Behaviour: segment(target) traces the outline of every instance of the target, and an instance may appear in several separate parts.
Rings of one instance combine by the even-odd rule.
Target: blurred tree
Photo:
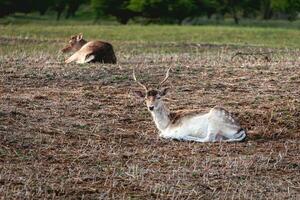
[[[221,7],[221,10],[225,13],[226,13],[230,14],[233,18],[235,23],[238,24],[239,24],[240,16],[238,15],[242,12],[243,8],[243,5],[244,1],[240,0],[220,0],[220,5],[223,5],[223,7]]]
[[[33,4],[33,0],[0,0],[0,16],[2,16],[2,17],[9,14],[17,12],[21,12],[26,13],[30,12],[34,10]]]
[[[34,9],[32,5],[33,5],[33,0],[12,0],[13,3],[16,11],[19,12],[27,13],[33,11]]]
[[[290,20],[295,20],[299,16],[300,8],[300,0],[0,0],[0,17],[17,12],[29,13],[27,12],[38,11],[42,16],[49,8],[57,12],[57,20],[59,20],[63,12],[66,11],[66,18],[73,17],[81,4],[90,3],[96,15],[97,20],[101,16],[114,16],[120,23],[125,24],[132,18],[136,16],[141,16],[145,18],[149,21],[172,22],[181,23],[185,18],[206,15],[209,19],[214,14],[216,14],[217,18],[223,18],[226,14],[231,16],[237,25],[241,17],[248,18],[252,18],[259,15],[264,19],[271,19],[275,13],[277,17],[286,18]]]
[[[13,7],[12,1],[8,0],[0,0],[0,17],[2,17],[12,13],[15,12],[15,9],[12,9]]]
[[[195,15],[196,9],[197,9],[196,2],[193,0],[173,0],[175,1],[170,1],[168,8],[169,17],[178,21],[178,23],[181,23],[187,17]]]
[[[44,15],[46,12],[51,6],[54,3],[53,0],[46,0],[42,1],[38,0],[33,0],[33,8],[39,12],[41,14],[39,15]]]
[[[47,10],[51,8],[57,12],[57,20],[59,20],[61,16],[65,9],[66,9],[66,18],[73,17],[74,17],[76,12],[79,8],[81,4],[90,2],[88,1],[90,0],[42,0],[44,1],[38,0],[30,0],[33,1],[33,9],[39,11],[41,15],[44,15]]]
[[[88,0],[68,0],[67,3],[67,8],[66,19],[68,19],[70,17],[74,17],[76,12],[82,4],[87,3],[90,1]]]
[[[256,17],[259,13],[260,9],[261,11],[262,9],[266,16],[270,16],[269,13],[268,1],[272,1],[270,0],[196,0],[196,3],[198,12],[197,16],[205,14],[209,19],[214,14],[216,14],[222,18],[223,18],[226,13],[230,14],[234,19],[235,23],[239,23],[239,20],[242,16],[246,18],[252,17]]]
[[[169,0],[131,0],[129,6],[129,7],[132,11],[140,13],[141,16],[148,18],[152,20],[153,19],[163,18],[167,16],[168,16],[169,13],[168,12]]]
[[[127,24],[130,19],[136,15],[136,13],[128,8],[130,0],[91,0],[91,4],[96,14],[96,19],[98,19],[102,16],[104,15],[108,15],[115,16],[118,22],[119,22],[122,24]]]
[[[69,0],[53,0],[52,8],[57,12],[57,15],[56,20],[60,20],[61,15],[65,9],[66,7],[67,1]]]
[[[205,13],[209,19],[213,14],[217,14],[219,17],[223,18],[226,13],[232,16],[236,24],[238,24],[242,13],[243,13],[243,9],[246,4],[246,0],[197,0],[197,5],[200,12],[201,13]]]
[[[262,0],[245,0],[242,2],[243,12],[243,17],[246,18],[252,18],[256,17],[260,14],[261,4]]]
[[[199,16],[206,15],[208,19],[210,19],[212,15],[218,13],[218,8],[220,8],[220,2],[217,0],[196,0],[195,3],[196,7],[197,5],[197,10],[195,14],[197,16]]]
[[[288,5],[285,11],[289,14],[289,18],[287,18],[291,21],[296,20],[298,15],[299,15],[300,11],[300,0],[288,0]]]
[[[272,4],[272,0],[261,0],[260,6],[261,8],[262,14],[262,18],[266,20],[271,19],[273,14]]]
[[[32,7],[33,3],[33,0],[13,0],[12,3],[13,1],[16,11],[19,12],[28,13],[34,10],[33,5]]]
[[[284,13],[288,15],[288,20],[292,21],[296,19],[298,14],[299,14],[300,10],[300,0],[272,0],[271,4],[274,11],[276,11]]]
[[[128,8],[135,12],[139,13],[140,15],[153,21],[160,19],[162,21],[166,21],[170,22],[171,21],[181,23],[184,18],[195,15],[197,7],[196,2],[195,0],[131,0],[129,5]]]

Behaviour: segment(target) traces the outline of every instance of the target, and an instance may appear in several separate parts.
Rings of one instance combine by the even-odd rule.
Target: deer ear
[[[164,88],[160,90],[159,93],[160,96],[164,96],[168,93],[169,89],[170,88]]]
[[[77,41],[79,41],[83,39],[83,34],[81,33],[77,35]]]
[[[145,96],[145,94],[141,91],[134,91],[133,93],[135,97],[140,98],[142,98],[142,100]]]

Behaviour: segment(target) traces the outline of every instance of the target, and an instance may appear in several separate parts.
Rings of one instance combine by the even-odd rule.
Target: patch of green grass
[[[211,26],[207,25],[203,26],[190,26],[168,25],[151,25],[147,26],[137,25],[129,25],[125,26],[119,25],[114,26],[110,25],[82,25],[81,23],[77,25],[65,25],[60,23],[56,25],[51,24],[31,23],[26,24],[17,24],[0,25],[0,33],[2,37],[25,38],[41,40],[43,39],[54,40],[66,40],[71,35],[78,33],[83,33],[87,39],[98,39],[116,42],[124,42],[163,43],[177,42],[178,43],[199,43],[222,44],[246,45],[267,47],[288,48],[300,48],[300,31],[296,29],[272,28],[237,27],[219,26]]]

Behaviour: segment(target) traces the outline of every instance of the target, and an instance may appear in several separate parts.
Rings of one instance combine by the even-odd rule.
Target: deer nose
[[[149,106],[149,110],[152,111],[154,110],[154,106]]]

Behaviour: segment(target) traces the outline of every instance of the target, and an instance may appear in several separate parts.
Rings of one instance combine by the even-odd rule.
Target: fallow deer
[[[145,91],[135,91],[135,96],[136,96],[145,100],[147,107],[151,114],[156,126],[160,132],[159,136],[165,138],[188,141],[203,142],[228,141],[226,142],[242,141],[246,136],[246,132],[233,117],[229,112],[222,108],[217,106],[213,108],[207,113],[202,113],[197,110],[170,112],[163,102],[161,98],[167,94],[168,88],[161,89],[161,86],[166,82],[169,77],[170,68],[169,68],[164,79],[160,82],[158,87],[155,89],[148,88],[136,79],[134,68],[133,71],[133,78]]]
[[[66,63],[76,62],[81,64],[91,62],[95,62],[110,63],[115,64],[117,61],[113,48],[113,46],[109,43],[101,41],[93,41],[87,42],[87,41],[83,39],[83,35],[79,33],[79,35],[72,36],[69,41],[67,46],[64,47],[61,51],[64,53],[71,52],[75,52],[72,56],[68,58],[65,62]]]

